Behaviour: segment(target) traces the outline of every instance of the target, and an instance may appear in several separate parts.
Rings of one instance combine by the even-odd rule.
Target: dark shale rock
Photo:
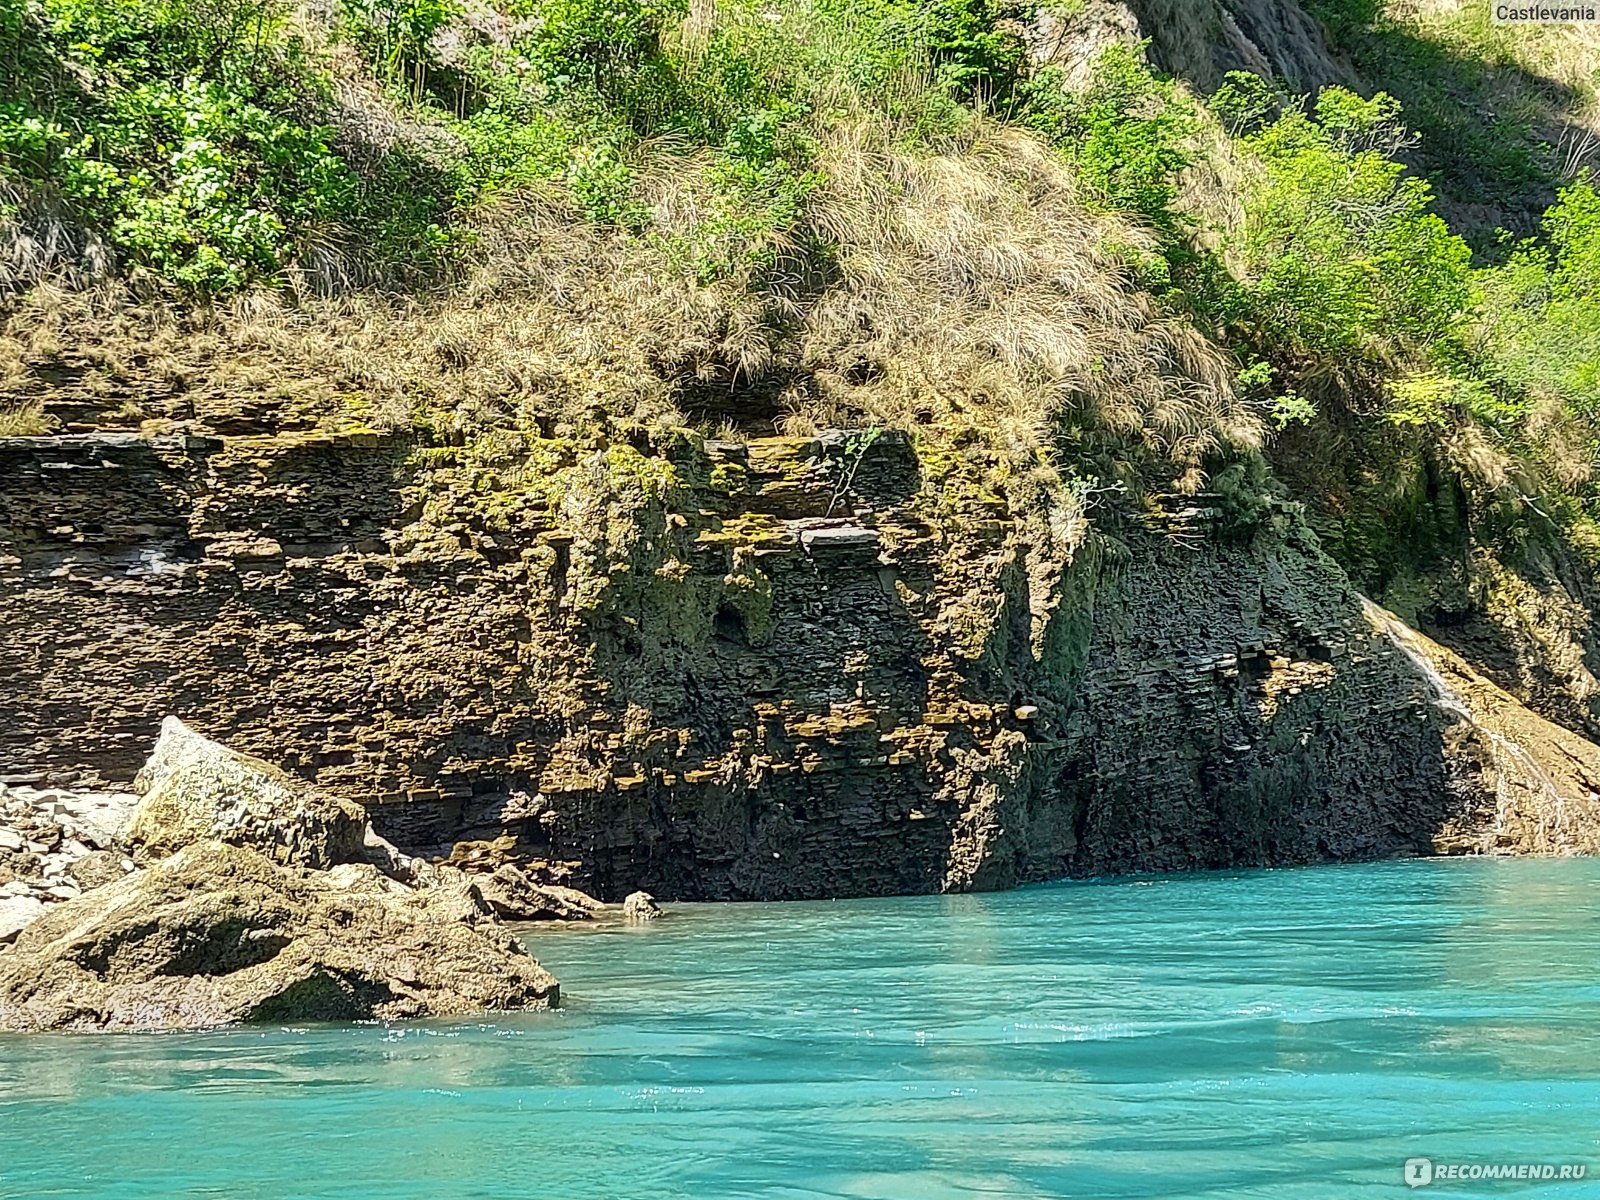
[[[969,460],[884,434],[844,470],[833,439],[771,438],[711,445],[671,432],[614,444],[604,459],[572,440],[525,437],[526,479],[557,481],[553,493],[495,483],[465,450],[366,437],[290,434],[184,442],[12,439],[0,445],[0,756],[8,772],[129,779],[164,712],[183,712],[214,736],[278,762],[320,789],[364,803],[376,831],[407,854],[492,870],[506,862],[576,863],[565,882],[610,901],[636,888],[679,899],[800,898],[987,888],[1071,874],[1296,863],[1426,853],[1466,802],[1446,719],[1416,667],[1364,618],[1359,598],[1289,506],[1268,506],[1249,529],[1225,528],[1214,498],[1182,496],[1139,509],[1104,500],[1087,540],[1064,546],[1044,514],[1016,511]],[[828,548],[807,532],[845,527],[845,546]],[[281,554],[240,550],[268,538]]]
[[[347,864],[325,873],[280,866],[253,849],[213,841],[194,844],[156,865],[49,910],[23,930],[12,947],[0,951],[0,1028],[14,1031],[192,1029],[235,1023],[445,1016],[484,1010],[540,1008],[556,1005],[559,987],[511,935],[498,927],[473,887],[459,886],[412,892],[365,864]]]

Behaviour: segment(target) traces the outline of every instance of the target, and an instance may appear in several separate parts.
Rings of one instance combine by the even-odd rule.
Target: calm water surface
[[[0,1197],[453,1198],[890,1198],[1101,1197],[1600,1196],[1600,861],[1421,862],[1047,886],[1001,895],[750,906],[682,906],[653,926],[534,932],[533,948],[564,982],[562,1012],[469,1023],[262,1030],[201,1035],[0,1038]],[[1441,1160],[1589,1163],[1585,1182],[1402,1185],[1401,1162],[1414,1154]]]

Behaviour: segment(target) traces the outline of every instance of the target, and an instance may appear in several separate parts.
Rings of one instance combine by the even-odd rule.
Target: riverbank
[[[408,857],[373,833],[360,807],[308,785],[263,761],[229,750],[168,717],[129,798],[66,793],[5,793],[19,827],[0,827],[8,846],[4,871],[38,871],[56,882],[41,891],[28,879],[7,879],[0,944],[0,1028],[14,1032],[166,1030],[313,1020],[388,1020],[555,1006],[559,984],[501,927],[497,914],[590,916],[600,905],[567,888],[544,892],[521,872],[503,867],[478,886],[461,867]]]

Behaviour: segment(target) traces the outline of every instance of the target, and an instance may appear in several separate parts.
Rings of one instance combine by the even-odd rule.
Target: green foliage
[[[1236,375],[1236,386],[1242,395],[1254,402],[1277,430],[1281,431],[1295,424],[1309,424],[1317,415],[1316,406],[1293,389],[1281,390],[1273,387],[1273,379],[1277,372],[1270,363],[1258,359]]]
[[[1119,43],[1104,49],[1095,62],[1090,87],[1079,92],[1068,88],[1059,68],[1046,68],[1029,81],[1023,92],[1022,122],[1044,134],[1072,160],[1088,184],[1106,207],[1136,215],[1175,244],[1187,224],[1175,208],[1178,175],[1190,161],[1182,142],[1194,130],[1194,119],[1178,101],[1172,83],[1152,75],[1134,50]]]
[[[577,148],[572,154],[567,171],[567,181],[576,200],[592,222],[604,225],[627,225],[637,223],[637,210],[632,198],[632,174],[610,145],[603,143],[594,146]]]
[[[428,71],[432,63],[431,44],[436,34],[461,11],[458,0],[342,0],[347,35],[364,48],[379,68],[381,76],[391,83],[403,82],[409,89],[413,99],[419,99],[426,88]]]
[[[1056,72],[1043,72],[1027,85],[1025,121],[1051,138],[1107,207],[1135,216],[1158,233],[1164,261],[1161,272],[1144,265],[1144,281],[1235,349],[1246,366],[1238,386],[1276,428],[1311,421],[1318,411],[1303,380],[1341,374],[1359,366],[1458,358],[1472,292],[1469,249],[1432,210],[1432,191],[1396,157],[1412,144],[1395,99],[1381,93],[1367,100],[1343,88],[1325,88],[1312,103],[1284,106],[1265,80],[1233,71],[1210,102],[1214,116],[1235,134],[1234,150],[1249,166],[1238,198],[1243,219],[1221,231],[1212,250],[1198,246],[1193,221],[1179,204],[1180,178],[1193,153],[1200,116],[1170,83],[1154,75],[1129,48],[1118,46],[1101,53],[1087,88],[1069,92]]]
[[[799,236],[815,186],[817,131],[849,109],[877,110],[913,143],[947,133],[969,118],[963,102],[1009,105],[1026,72],[1024,46],[994,0],[813,0],[789,10],[725,0],[708,29],[687,30],[685,0],[515,0],[493,33],[465,15],[463,0],[341,0],[331,34],[343,47],[304,44],[284,0],[0,0],[0,56],[12,68],[0,86],[0,174],[27,203],[62,206],[115,250],[122,265],[192,291],[216,294],[271,281],[308,262],[357,261],[356,276],[411,283],[439,275],[473,242],[473,216],[485,203],[526,188],[564,191],[589,221],[656,237],[638,191],[638,167],[691,172],[703,189],[695,228],[668,238],[703,281],[772,271]],[[334,78],[349,73],[352,48],[381,86],[402,135],[367,136],[359,120],[341,131]]]
[[[1600,426],[1600,268],[1600,195],[1586,178],[1561,192],[1559,203],[1546,212],[1545,223],[1548,245],[1529,239],[1518,246],[1504,266],[1480,273],[1484,355],[1487,367],[1513,391],[1553,401],[1592,424]]]
[[[1527,415],[1526,405],[1514,397],[1509,400],[1503,399],[1483,380],[1440,371],[1428,371],[1395,379],[1389,386],[1390,400],[1385,416],[1393,425],[1446,429],[1462,414],[1468,414],[1486,423],[1512,425]]]
[[[1245,194],[1245,222],[1228,246],[1243,266],[1238,302],[1256,340],[1297,356],[1347,354],[1400,357],[1425,354],[1459,329],[1470,293],[1470,251],[1432,210],[1432,191],[1391,156],[1406,143],[1396,102],[1382,93],[1367,101],[1340,87],[1323,90],[1313,112],[1294,108],[1243,142],[1261,160],[1263,175]]]
[[[1600,292],[1600,198],[1591,179],[1586,174],[1574,184],[1560,191],[1558,204],[1546,212],[1544,225],[1558,262],[1552,284],[1557,298],[1580,298]]]
[[[1398,97],[1420,139],[1412,158],[1447,198],[1480,205],[1486,198],[1515,218],[1541,210],[1554,180],[1542,133],[1573,104],[1565,88],[1523,66],[1517,51],[1518,27],[1493,24],[1487,4],[1422,7],[1428,18],[1371,0],[1307,0],[1306,8],[1329,28],[1338,47],[1353,60],[1361,75]]]
[[[277,5],[267,0],[50,0],[40,10],[15,10],[1,29],[16,37],[4,51],[10,61],[26,64],[0,91],[0,170],[16,185],[57,199],[109,243],[125,263],[197,292],[220,293],[281,272],[334,227],[358,231],[375,249],[422,245],[423,254],[401,253],[400,260],[426,258],[446,239],[438,221],[443,204],[426,188],[390,186],[418,182],[401,155],[385,157],[365,180],[336,149],[324,83]]]
[[[1238,541],[1247,540],[1273,518],[1273,501],[1283,488],[1272,477],[1265,460],[1258,456],[1251,456],[1225,466],[1210,482],[1217,510],[1215,526],[1221,536]]]
[[[1230,71],[1226,75],[1223,83],[1207,102],[1209,108],[1231,136],[1237,137],[1245,133],[1256,132],[1276,115],[1279,108],[1279,99],[1265,80],[1253,73],[1244,71]]]
[[[896,75],[926,63],[931,69],[935,88],[964,103],[979,102],[1005,108],[1026,74],[1026,47],[1011,25],[1002,20],[1002,3],[990,0],[818,0],[818,11],[852,32],[851,65],[856,84],[868,92],[888,86]],[[1005,7],[1006,15],[1016,15],[1015,5]]]
[[[672,0],[530,0],[518,11],[536,20],[536,27],[524,46],[554,92],[581,103],[616,109],[631,117],[643,129],[652,109],[661,107],[654,93],[671,90],[671,68],[663,59],[661,39],[668,22],[682,17],[685,8]]]
[[[881,438],[883,431],[877,425],[853,431],[847,436],[840,460],[838,476],[825,515],[832,515],[835,508],[849,492],[869,450]]]

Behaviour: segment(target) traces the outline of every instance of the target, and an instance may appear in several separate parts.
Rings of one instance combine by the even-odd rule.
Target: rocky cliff
[[[1097,502],[1092,536],[1008,501],[1006,481],[964,456],[873,431],[727,442],[619,427],[581,440],[507,434],[469,446],[424,447],[367,432],[153,437],[104,433],[0,440],[0,754],[11,771],[129,780],[166,712],[367,805],[380,832],[410,849],[445,854],[455,842],[511,835],[518,855],[574,863],[572,882],[610,899],[639,886],[666,897],[801,897],[991,887],[1057,875],[1414,854],[1483,797],[1453,764],[1442,733],[1451,723],[1415,663],[1364,617],[1359,599],[1289,507],[1239,514],[1222,496]]]

